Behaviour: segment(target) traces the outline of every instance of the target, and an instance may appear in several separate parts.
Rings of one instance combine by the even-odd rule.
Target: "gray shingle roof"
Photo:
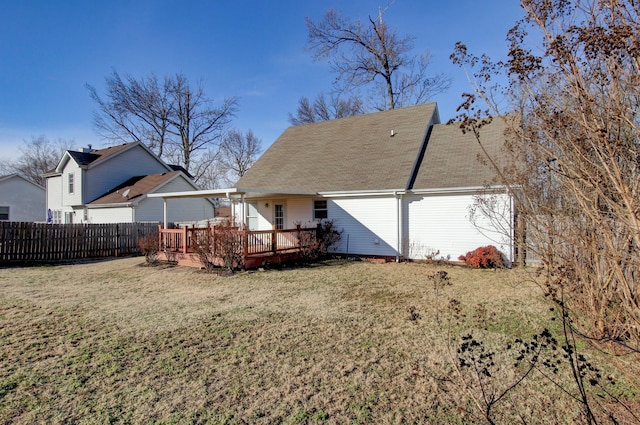
[[[308,193],[318,192],[396,190],[410,189],[419,190],[478,187],[492,182],[495,174],[473,135],[463,133],[458,124],[439,124],[436,104],[427,104],[288,128],[236,184],[238,189]],[[499,162],[503,162],[504,133],[506,126],[502,118],[495,118],[492,123],[482,128],[480,133],[482,142],[489,154]],[[428,139],[424,155],[420,157],[426,135]],[[417,162],[417,173],[413,174]]]
[[[433,127],[422,162],[413,185],[413,189],[429,189],[475,187],[491,183],[496,173],[487,161],[477,141],[472,133],[463,134],[457,122],[452,124],[438,124]],[[480,130],[480,140],[491,157],[500,163],[504,162],[505,156],[502,151],[504,147],[506,124],[501,118],[494,118],[491,124],[487,125]]]
[[[291,127],[285,131],[236,184],[237,188],[311,192],[405,189],[430,124],[438,120],[436,103],[422,105]]]

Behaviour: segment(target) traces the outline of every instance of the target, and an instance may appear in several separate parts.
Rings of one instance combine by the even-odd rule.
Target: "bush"
[[[318,228],[318,232],[317,237],[321,254],[321,255],[325,255],[337,245],[340,241],[342,236],[343,230],[337,230],[334,220],[322,220]]]
[[[137,244],[140,251],[145,257],[146,263],[151,265],[156,264],[158,260],[159,248],[159,234],[156,232],[141,237],[137,240]]]
[[[207,224],[206,228],[196,234],[192,242],[192,248],[198,256],[203,267],[208,271],[212,271],[216,269],[218,264],[231,273],[235,272],[239,268],[243,267],[242,254],[242,236],[239,228],[235,226],[228,220],[211,227]]]
[[[480,247],[463,255],[459,256],[459,260],[463,261],[468,265],[475,268],[482,268],[486,269],[491,268],[505,268],[504,255],[494,245],[487,245],[489,246]]]

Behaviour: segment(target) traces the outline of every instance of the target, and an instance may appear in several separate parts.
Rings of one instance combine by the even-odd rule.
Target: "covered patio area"
[[[231,188],[227,189],[149,194],[149,197],[163,198],[164,224],[159,226],[159,237],[160,259],[175,261],[180,265],[196,267],[204,267],[203,261],[207,261],[217,266],[223,266],[229,262],[229,256],[233,256],[238,268],[246,269],[259,267],[266,263],[281,263],[297,259],[317,245],[318,237],[318,226],[277,229],[275,225],[271,230],[251,230],[247,222],[247,205],[245,197],[248,193],[255,195],[254,191]],[[168,220],[169,200],[190,197],[223,198],[230,200],[231,216],[226,224],[207,223],[204,228],[193,225],[170,228]]]
[[[317,243],[318,227],[306,228],[299,227],[292,229],[276,229],[265,231],[252,231],[245,228],[227,226],[185,227],[169,229],[159,225],[159,236],[160,258],[169,261],[176,261],[179,265],[197,267],[204,267],[203,261],[211,262],[215,266],[226,266],[225,262],[231,257],[236,260],[238,268],[247,269],[259,267],[267,263],[280,263],[298,259],[304,251],[313,250]]]

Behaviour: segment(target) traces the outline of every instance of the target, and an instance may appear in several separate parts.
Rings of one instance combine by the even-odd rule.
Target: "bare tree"
[[[124,142],[139,141],[146,144],[162,157],[170,155],[178,158],[181,165],[189,171],[198,154],[203,153],[218,143],[237,108],[237,98],[225,98],[220,106],[216,106],[205,95],[202,81],[193,87],[184,75],[180,74],[164,78],[161,83],[155,75],[139,79],[126,74],[123,80],[117,72],[113,71],[111,75],[105,78],[106,86],[105,100],[100,96],[94,87],[87,85],[91,98],[98,104],[98,110],[94,116],[94,125],[100,134],[107,138]]]
[[[164,82],[160,82],[156,75],[138,79],[126,74],[124,81],[114,69],[109,76],[105,77],[106,89],[105,99],[101,98],[96,89],[87,84],[87,88],[92,99],[98,104],[99,110],[94,113],[94,126],[100,135],[108,139],[125,143],[136,141],[144,143],[161,157],[164,153],[165,144],[169,138],[169,117],[173,108],[172,101],[169,97],[171,80],[165,78]]]
[[[21,155],[15,160],[0,162],[0,173],[5,174],[19,173],[35,183],[44,186],[45,182],[44,173],[54,168],[58,163],[62,157],[65,151],[71,149],[73,142],[62,139],[51,141],[43,135],[37,138],[33,137],[29,142],[25,140],[19,150]]]
[[[316,97],[312,104],[307,97],[301,97],[294,117],[290,112],[288,120],[293,125],[298,125],[341,118],[360,114],[364,113],[364,108],[362,102],[359,98],[354,96],[344,99],[337,96],[332,96],[328,102],[323,93],[319,93]]]
[[[456,63],[473,68],[477,87],[475,95],[467,95],[467,101],[463,104],[462,127],[479,135],[477,129],[496,115],[505,112],[493,94],[510,101],[510,140],[509,149],[514,165],[507,169],[497,168],[502,179],[517,200],[528,249],[540,258],[546,270],[545,289],[558,303],[572,313],[572,325],[597,341],[612,342],[637,352],[640,341],[640,118],[640,60],[638,54],[640,23],[637,5],[633,0],[591,1],[543,0],[522,0],[526,16],[508,32],[509,56],[508,61],[493,63],[486,57],[472,56],[461,43],[452,57]],[[496,91],[492,76],[507,75],[509,86]],[[476,95],[488,106],[486,112],[477,106]],[[539,51],[530,46],[541,46]]]
[[[400,37],[395,29],[389,28],[383,20],[382,9],[376,18],[369,17],[365,24],[358,20],[354,22],[332,9],[327,11],[323,19],[318,22],[306,19],[308,31],[308,46],[312,51],[316,60],[328,59],[337,75],[337,83],[339,92],[355,90],[366,86],[372,89],[372,107],[378,110],[384,110],[424,102],[434,95],[445,91],[450,87],[451,79],[441,73],[430,78],[427,74],[430,54],[413,55],[413,36]]]
[[[216,189],[222,187],[226,187],[231,183],[227,177],[228,171],[228,167],[223,160],[220,150],[209,149],[205,152],[201,153],[192,164],[190,173],[198,184],[203,189]]]
[[[256,160],[261,151],[261,140],[255,136],[251,130],[247,131],[244,135],[236,129],[229,132],[222,142],[220,148],[222,157],[222,161],[227,167],[234,177],[241,178]]]

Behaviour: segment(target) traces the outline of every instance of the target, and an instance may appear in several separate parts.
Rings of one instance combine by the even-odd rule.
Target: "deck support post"
[[[188,227],[186,226],[185,225],[182,229],[182,235],[181,233],[182,241],[182,246],[183,244],[182,250],[183,254],[187,254],[187,235]]]
[[[274,256],[276,254],[277,250],[277,230],[274,224],[272,231],[271,238],[271,250]]]

